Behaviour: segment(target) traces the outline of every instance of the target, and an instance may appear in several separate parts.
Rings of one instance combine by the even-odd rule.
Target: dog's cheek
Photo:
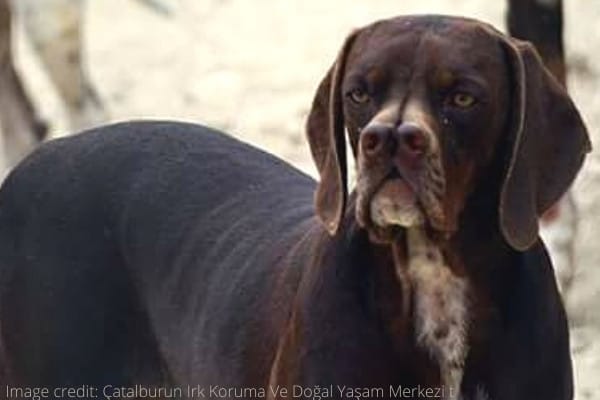
[[[447,170],[446,179],[447,183],[446,188],[446,194],[444,197],[444,212],[448,231],[457,231],[458,227],[460,216],[465,207],[467,199],[472,183],[474,167],[473,163],[469,162],[462,162],[460,168],[451,168]]]
[[[362,127],[353,123],[347,123],[346,127],[347,127],[348,136],[350,144],[351,147],[356,158],[357,156],[358,158],[358,143]]]
[[[375,159],[367,159],[358,151],[358,160],[356,164],[356,191],[357,197],[355,214],[357,221],[361,227],[365,228],[371,225],[370,206],[374,190],[378,184],[385,177],[385,170],[383,160]]]
[[[358,224],[364,228],[368,225],[369,215],[369,209],[368,205],[369,199],[369,194],[371,191],[371,185],[364,159],[359,154],[357,163],[356,164],[356,192],[357,196],[355,213]]]
[[[357,110],[352,107],[345,105],[344,108],[344,112],[346,128],[348,133],[348,137],[351,147],[354,152],[354,155],[358,157],[358,142],[360,137],[360,133],[365,126],[369,123],[370,119],[368,110]]]

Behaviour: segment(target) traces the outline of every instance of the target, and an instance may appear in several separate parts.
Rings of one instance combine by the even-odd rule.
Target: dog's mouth
[[[360,224],[368,231],[371,238],[377,242],[390,242],[406,228],[427,224],[427,214],[420,198],[418,185],[414,181],[407,179],[398,171],[394,169],[374,184],[371,179],[371,185],[360,185],[363,189],[358,191],[357,217]]]
[[[414,183],[409,180],[404,178],[398,171],[394,170],[387,175],[374,190],[369,202],[369,212],[372,223],[381,228],[387,228],[395,226],[406,228],[425,224],[426,217],[418,195],[418,189]]]

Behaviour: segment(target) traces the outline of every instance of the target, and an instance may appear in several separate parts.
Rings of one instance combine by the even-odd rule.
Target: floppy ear
[[[538,235],[538,219],[570,186],[582,164],[586,153],[592,149],[585,126],[574,104],[564,89],[544,66],[534,47],[529,43],[511,39],[501,38],[507,51],[509,63],[513,73],[513,96],[509,137],[511,149],[506,172],[501,190],[499,208],[500,228],[506,241],[516,250],[525,250],[536,242]]]
[[[344,213],[347,194],[347,168],[345,146],[345,124],[343,112],[343,100],[341,90],[347,56],[358,33],[357,30],[347,37],[336,61],[321,82],[318,88],[308,117],[306,129],[312,156],[320,175],[320,180],[315,195],[315,203],[316,213],[332,236],[336,233]]]

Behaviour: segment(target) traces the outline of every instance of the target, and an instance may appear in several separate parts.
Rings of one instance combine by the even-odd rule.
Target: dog
[[[204,126],[164,121],[119,123],[44,144],[10,173],[0,192],[0,382],[14,395],[22,387],[48,388],[49,393],[84,386],[106,397],[152,397],[147,390],[160,390],[163,398],[215,390],[220,397],[303,398],[354,398],[369,393],[380,398],[507,399],[572,399],[573,389],[567,322],[548,256],[538,234],[538,218],[569,187],[591,147],[585,126],[569,95],[547,70],[531,45],[505,36],[482,22],[455,17],[424,15],[381,20],[351,33],[317,91],[307,121],[307,138],[321,178],[318,183],[277,158]],[[357,164],[357,187],[347,194],[346,135]]]

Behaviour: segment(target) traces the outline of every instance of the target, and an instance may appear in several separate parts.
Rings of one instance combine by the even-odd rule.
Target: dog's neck
[[[472,239],[470,231],[461,232],[445,242],[435,242],[434,257],[439,264],[432,264],[419,236],[411,237],[415,244],[408,253],[408,232],[401,233],[395,246],[371,242],[368,233],[358,225],[354,216],[354,197],[350,196],[346,214],[337,235],[332,237],[315,221],[312,229],[319,229],[318,235],[306,235],[308,241],[298,246],[299,251],[306,247],[312,251],[302,253],[311,257],[306,269],[301,269],[297,299],[289,313],[291,319],[282,325],[282,337],[271,373],[270,383],[286,385],[301,381],[311,371],[304,368],[306,360],[326,352],[330,360],[344,357],[355,365],[372,365],[377,375],[362,376],[364,383],[399,382],[433,387],[443,384],[458,388],[466,355],[471,359],[473,325],[466,325],[478,315],[480,278],[478,270],[488,262],[494,253],[484,250],[481,256],[464,253],[474,249],[466,243]],[[356,341],[372,347],[372,353],[357,346],[332,348],[328,341],[324,341],[323,326],[333,320],[337,320],[336,328],[328,331],[330,335],[340,334],[339,340],[343,341],[348,331],[357,336]],[[340,382],[352,382],[356,377],[348,377],[344,371],[329,371]],[[456,300],[443,304],[447,299],[437,297],[436,289],[441,289],[443,295],[457,293]],[[398,274],[399,266],[410,276],[408,289],[401,281]],[[296,351],[299,345],[318,350],[305,354],[299,359]],[[381,342],[389,342],[393,351],[382,351]],[[460,328],[452,332],[445,332],[447,323]],[[481,241],[480,245],[490,251],[489,245]],[[476,301],[471,303],[465,297],[474,296]],[[405,367],[410,372],[399,377]],[[442,342],[435,344],[436,336],[440,336]],[[462,331],[467,326],[466,339]],[[444,354],[445,347],[453,351]],[[340,313],[344,313],[345,318],[339,319]]]
[[[383,268],[392,268],[394,277],[398,284],[394,290],[401,306],[394,309],[393,315],[390,311],[384,317],[396,335],[402,336],[400,345],[406,345],[407,340],[427,354],[430,359],[438,365],[440,374],[439,378],[447,400],[459,398],[464,366],[469,354],[471,338],[477,335],[476,331],[480,304],[479,296],[487,268],[493,267],[497,260],[487,260],[490,254],[502,254],[506,251],[493,251],[504,246],[500,236],[492,230],[484,232],[476,225],[468,225],[469,221],[481,221],[482,215],[465,215],[465,224],[448,239],[431,238],[423,228],[416,227],[405,230],[394,243],[382,246],[372,243],[373,252],[380,254],[377,259]],[[469,214],[483,214],[489,207],[479,209],[469,208]],[[383,257],[380,253],[388,253],[391,257]],[[387,286],[388,294],[391,287]]]

